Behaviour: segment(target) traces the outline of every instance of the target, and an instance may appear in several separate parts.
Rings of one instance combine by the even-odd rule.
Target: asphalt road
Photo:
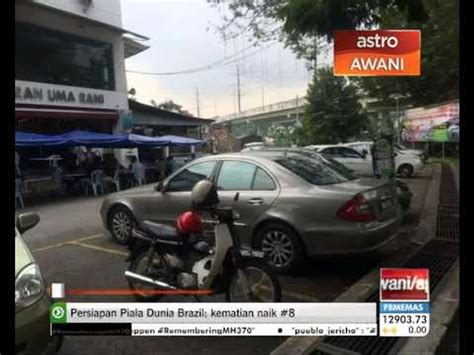
[[[42,220],[38,226],[26,233],[24,237],[38,263],[47,282],[56,282],[65,283],[66,288],[128,288],[123,273],[128,265],[125,261],[126,252],[125,248],[114,243],[109,236],[103,234],[102,224],[98,213],[102,198],[98,197],[58,201],[47,201],[24,209],[39,212]],[[410,238],[416,226],[430,179],[431,167],[427,167],[422,175],[406,180],[414,194],[411,210],[406,216],[398,238],[377,257],[338,258],[308,261],[303,271],[295,275],[280,277],[283,291],[283,302],[300,302],[331,301],[374,267],[383,266],[384,258],[395,253],[405,253],[410,247]],[[220,354],[227,352],[234,354],[267,354],[284,341],[285,337],[178,337],[129,338],[110,336],[108,337],[67,337],[60,353],[65,355],[86,354],[189,354],[203,353],[212,354]],[[99,302],[133,302],[129,296],[77,296],[68,298],[68,301]],[[163,298],[163,302],[194,302],[192,297],[168,296]],[[223,301],[222,297],[207,297],[204,301],[213,302]]]

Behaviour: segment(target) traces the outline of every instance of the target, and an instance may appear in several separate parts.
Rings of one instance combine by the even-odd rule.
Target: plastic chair
[[[140,165],[137,166],[135,171],[134,173],[135,183],[139,186],[143,185],[145,182],[145,170],[144,166],[140,164]]]
[[[63,172],[62,168],[58,167],[56,167],[53,174],[53,177],[58,187],[58,191],[62,196],[65,192],[65,188],[63,178]]]
[[[116,191],[120,191],[120,169],[116,169],[113,177],[107,176],[103,178],[104,183],[105,182],[108,182],[115,185]]]
[[[85,188],[85,192],[86,196],[88,195],[89,185],[92,189],[94,194],[94,196],[98,196],[98,194],[99,188],[102,195],[104,193],[103,178],[103,171],[101,170],[96,170],[91,173],[91,178],[89,179],[82,179],[81,181],[83,184]]]
[[[18,200],[20,203],[21,208],[24,208],[24,203],[22,197],[21,191],[22,187],[22,180],[17,178],[18,179],[15,179],[16,186],[15,193],[15,206]]]

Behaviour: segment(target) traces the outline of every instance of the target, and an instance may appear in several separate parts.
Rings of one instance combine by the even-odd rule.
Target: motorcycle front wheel
[[[131,263],[128,270],[130,271],[144,276],[155,277],[161,273],[165,272],[164,262],[161,255],[157,253],[153,253],[151,271],[148,265],[148,252],[145,251],[138,255]],[[161,289],[138,281],[128,280],[130,290],[135,291],[134,297],[137,301],[144,302],[150,302],[157,301],[164,296],[163,295],[146,293],[150,290],[159,290]]]
[[[281,287],[276,275],[265,266],[260,263],[245,260],[242,266],[237,272],[232,275],[226,295],[227,301],[230,302],[281,302]]]

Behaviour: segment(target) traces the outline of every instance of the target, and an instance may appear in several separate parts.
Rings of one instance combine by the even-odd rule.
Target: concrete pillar
[[[170,154],[170,148],[169,146],[165,146],[164,148],[164,152],[165,158],[168,158]]]
[[[194,154],[195,154],[195,145],[191,145],[191,153]]]

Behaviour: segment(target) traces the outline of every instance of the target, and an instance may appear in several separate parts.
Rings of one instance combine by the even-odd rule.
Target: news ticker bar
[[[290,324],[286,323],[276,324],[233,323],[223,324],[147,324],[142,323],[138,324],[128,323],[51,323],[51,335],[61,335],[65,336],[78,335],[86,336],[90,335],[107,336],[185,336],[377,336],[377,323],[343,324],[316,324],[312,325],[304,324]]]
[[[206,336],[211,335],[226,336],[250,335],[263,336],[368,336],[401,337],[424,336],[429,333],[430,317],[430,302],[379,302],[377,318],[377,303],[155,303],[66,303],[60,302],[52,305],[50,311],[51,335],[114,335],[137,336]]]
[[[55,324],[64,323],[111,323],[150,324],[242,324],[347,324],[377,324],[377,303],[203,303],[69,303],[59,302],[52,305],[50,311],[50,322]]]

